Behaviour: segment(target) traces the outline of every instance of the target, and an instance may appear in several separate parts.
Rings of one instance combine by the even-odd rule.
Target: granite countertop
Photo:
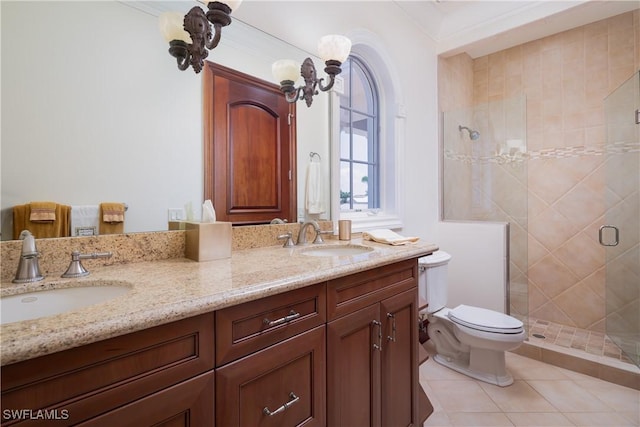
[[[131,286],[131,291],[105,302],[48,317],[5,324],[0,329],[1,364],[6,365],[178,320],[350,274],[407,259],[424,256],[438,249],[436,245],[421,242],[404,246],[392,246],[354,239],[350,242],[328,241],[326,245],[356,244],[374,248],[371,252],[356,255],[319,257],[300,254],[314,245],[292,248],[277,246],[233,251],[231,258],[200,263],[182,258],[108,266],[91,269],[89,276],[76,279],[46,278],[42,281],[29,284],[2,283],[2,296],[28,291],[67,287],[115,284]]]

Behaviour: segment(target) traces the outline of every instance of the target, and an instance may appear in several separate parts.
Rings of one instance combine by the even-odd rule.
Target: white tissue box
[[[232,226],[230,222],[199,223],[193,222],[184,222],[184,228],[186,231],[186,238],[185,257],[197,261],[207,261],[228,258],[231,256],[232,244]]]

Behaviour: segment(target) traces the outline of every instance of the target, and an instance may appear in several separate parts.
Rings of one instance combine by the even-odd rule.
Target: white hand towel
[[[393,245],[404,245],[414,243],[420,239],[417,237],[405,237],[398,234],[388,229],[378,229],[376,230],[372,230],[367,232],[363,232],[363,239]]]
[[[325,212],[324,201],[324,194],[322,177],[321,164],[318,162],[310,162],[307,168],[306,183],[305,206],[308,214],[319,214]]]
[[[99,222],[100,210],[98,205],[85,205],[81,206],[71,206],[71,236],[90,236],[99,234]]]

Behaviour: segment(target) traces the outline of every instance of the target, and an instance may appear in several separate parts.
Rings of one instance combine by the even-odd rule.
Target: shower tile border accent
[[[593,146],[582,146],[564,147],[545,149],[535,151],[519,152],[512,154],[497,154],[489,156],[476,156],[465,154],[459,154],[447,149],[444,152],[444,158],[448,160],[455,160],[465,164],[482,164],[495,163],[499,164],[512,163],[520,163],[529,160],[559,159],[586,156],[599,156],[607,154],[616,154],[636,152],[640,151],[640,142],[617,142],[609,144]]]

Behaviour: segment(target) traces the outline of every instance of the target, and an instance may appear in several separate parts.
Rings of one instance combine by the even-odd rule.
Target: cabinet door
[[[216,370],[216,427],[265,427],[324,426],[326,409],[325,326],[323,325],[226,365]]]
[[[380,304],[375,304],[328,323],[327,330],[327,366],[328,374],[327,385],[328,389],[327,402],[327,425],[332,427],[371,426],[380,426],[380,352],[379,347],[382,333],[379,316]]]
[[[77,425],[84,427],[111,427],[115,426],[124,427],[128,426],[135,427],[153,426],[158,427],[214,427],[214,419],[213,399],[214,393],[214,373],[212,371],[204,374],[171,387],[87,421]]]
[[[382,425],[386,427],[414,426],[418,425],[418,369],[417,354],[418,350],[417,305],[417,290],[408,290],[381,302],[381,316],[383,320],[383,349],[381,353],[381,386],[382,396],[381,405]]]

